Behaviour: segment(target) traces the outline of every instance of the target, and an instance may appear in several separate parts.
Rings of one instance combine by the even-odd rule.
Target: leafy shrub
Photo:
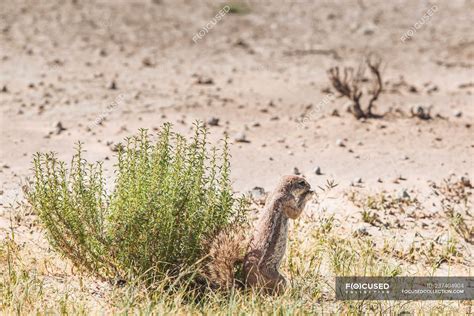
[[[202,125],[196,124],[193,137],[190,141],[172,131],[169,123],[161,128],[155,143],[147,130],[141,130],[138,136],[127,139],[124,145],[119,148],[115,169],[116,175],[115,186],[111,194],[107,193],[101,163],[89,164],[83,157],[83,150],[79,144],[68,171],[64,162],[59,161],[53,153],[37,153],[34,157],[34,183],[27,194],[29,201],[43,223],[52,246],[70,259],[77,266],[91,272],[104,279],[137,276],[145,277],[149,281],[162,279],[166,275],[176,275],[199,261],[205,254],[205,241],[229,225],[238,225],[245,221],[245,201],[234,197],[229,177],[230,170],[228,144],[226,138],[221,149],[211,148],[207,140],[207,131]]]

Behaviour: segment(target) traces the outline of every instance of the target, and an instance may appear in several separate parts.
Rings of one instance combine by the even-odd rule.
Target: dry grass
[[[470,302],[455,302],[339,301],[335,300],[333,288],[335,275],[387,276],[406,275],[403,267],[410,263],[398,256],[386,243],[380,248],[371,237],[345,238],[340,223],[332,215],[305,216],[294,224],[290,230],[289,247],[283,269],[292,284],[282,296],[267,296],[259,293],[236,290],[229,294],[207,291],[200,295],[193,295],[184,286],[169,279],[162,280],[153,291],[147,289],[146,283],[139,280],[121,286],[114,286],[77,273],[67,259],[62,259],[49,248],[42,234],[38,234],[35,243],[22,229],[35,218],[31,214],[18,219],[0,244],[1,282],[1,297],[0,308],[4,313],[27,314],[123,314],[204,314],[208,315],[251,314],[325,314],[329,313],[360,314],[397,314],[405,313],[422,314],[428,311],[455,316],[459,311],[468,312],[471,307]]]
[[[434,194],[441,198],[441,207],[448,218],[451,226],[459,235],[463,239],[470,244],[474,244],[474,220],[472,212],[472,203],[470,199],[472,195],[472,185],[468,179],[463,177],[460,179],[451,176],[438,184],[434,183],[430,184]]]

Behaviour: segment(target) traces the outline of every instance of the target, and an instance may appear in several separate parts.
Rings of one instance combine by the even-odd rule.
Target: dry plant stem
[[[373,57],[375,58],[368,58],[367,63],[368,66],[370,71],[373,75],[375,78],[373,82],[374,86],[372,92],[371,90],[372,96],[369,102],[367,110],[367,115],[370,117],[374,117],[374,114],[372,112],[372,108],[374,104],[374,103],[378,98],[383,88],[383,83],[381,77],[380,70],[381,60],[378,58]]]
[[[360,104],[360,100],[363,94],[361,90],[361,85],[365,69],[362,65],[355,74],[353,67],[343,67],[343,75],[338,67],[329,68],[328,75],[332,85],[341,95],[346,97],[352,101],[352,113],[357,119],[366,118],[377,118],[382,116],[372,113],[372,110],[375,103],[383,89],[383,83],[380,72],[380,68],[381,62],[380,58],[369,56],[366,61],[368,67],[373,77],[373,88],[369,93],[371,97],[365,112]]]
[[[360,99],[363,93],[359,89],[356,78],[354,78],[354,69],[350,67],[343,69],[344,75],[341,79],[341,76],[339,67],[334,67],[329,70],[328,74],[332,84],[335,89],[342,95],[348,98],[353,101],[353,106],[352,110],[357,119],[365,117],[365,114],[362,110],[360,104]]]

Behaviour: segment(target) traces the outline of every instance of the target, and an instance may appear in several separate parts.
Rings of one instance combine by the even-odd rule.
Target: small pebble
[[[146,57],[142,59],[142,65],[146,67],[153,67],[154,65],[153,61],[148,57]]]
[[[63,125],[61,121],[59,121],[54,125],[55,131],[55,133],[58,135],[67,129],[63,126]]]
[[[464,176],[462,176],[461,179],[462,184],[466,187],[471,188],[472,188],[472,183],[471,185],[470,179]]]
[[[358,227],[354,230],[353,235],[355,237],[359,237],[368,236],[370,235],[366,227],[360,226],[362,227]]]
[[[402,189],[399,193],[398,195],[399,199],[407,200],[410,199],[410,196],[406,189]]]
[[[196,82],[196,84],[205,85],[213,85],[214,83],[213,79],[212,78],[200,77],[199,77]]]
[[[249,193],[252,199],[256,200],[260,200],[265,199],[266,195],[265,189],[261,187],[255,186],[251,191],[250,189]]]
[[[211,118],[207,120],[207,124],[210,126],[218,126],[219,124],[219,118],[213,117],[211,117]]]
[[[111,90],[117,90],[117,85],[115,81],[116,80],[112,80],[108,85],[108,87],[107,88]]]
[[[246,138],[246,134],[242,132],[241,132],[236,135],[235,140],[236,142],[245,143],[250,143],[250,141]]]
[[[345,145],[342,139],[337,139],[336,141],[336,145],[340,147],[345,147]]]
[[[314,169],[314,173],[317,175],[322,175],[322,174],[321,170],[319,166],[318,166]]]
[[[293,174],[298,175],[300,175],[301,174],[298,168],[296,167],[294,167],[293,170]]]

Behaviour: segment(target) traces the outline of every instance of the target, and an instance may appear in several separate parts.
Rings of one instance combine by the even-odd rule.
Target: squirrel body
[[[264,209],[257,222],[244,259],[244,274],[246,286],[262,288],[266,290],[280,292],[285,288],[287,282],[284,276],[280,273],[279,268],[281,262],[285,254],[287,241],[289,219],[295,219],[300,216],[306,203],[313,194],[308,183],[304,178],[292,175],[283,177],[277,187],[269,197]]]
[[[228,289],[236,283],[234,277],[236,264],[243,263],[243,278],[242,283],[249,287],[262,288],[271,292],[280,292],[285,288],[286,279],[278,270],[286,250],[289,220],[298,218],[301,214],[307,201],[311,198],[313,192],[307,181],[301,177],[293,175],[283,177],[273,192],[267,198],[265,206],[258,219],[249,242],[243,231],[230,229],[221,231],[211,243],[209,253],[210,260],[205,273],[211,284],[219,288]]]

